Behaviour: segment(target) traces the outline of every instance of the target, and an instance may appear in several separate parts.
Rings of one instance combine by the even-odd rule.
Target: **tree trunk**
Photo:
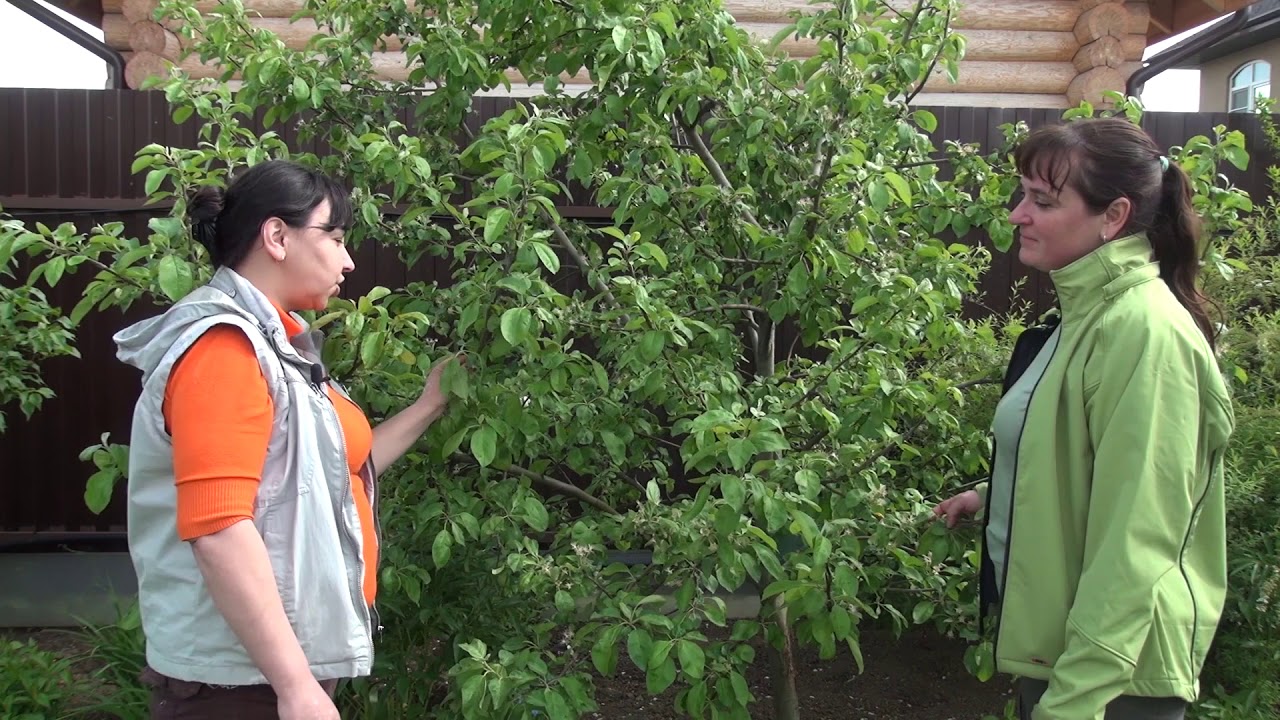
[[[779,593],[772,599],[775,611],[775,621],[782,637],[782,645],[780,649],[774,647],[771,642],[768,646],[768,653],[770,657],[774,702],[774,715],[777,720],[799,720],[800,716],[796,680],[797,673],[794,634],[790,625],[783,593]]]
[[[770,658],[774,702],[775,720],[799,720],[799,705],[796,687],[795,637],[790,624],[783,594],[777,594],[772,600],[774,607],[774,620],[782,637],[782,648],[775,648],[771,642],[766,648]],[[765,315],[760,318],[761,325],[754,346],[757,376],[767,378],[775,372],[777,326]]]

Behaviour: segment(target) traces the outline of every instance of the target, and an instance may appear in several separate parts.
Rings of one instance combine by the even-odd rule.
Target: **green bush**
[[[1280,286],[1280,204],[1273,195],[1219,248],[1205,287],[1221,305],[1226,321],[1220,345],[1224,371],[1233,379],[1237,429],[1228,454],[1227,498],[1229,553],[1229,585],[1224,617],[1202,679],[1204,700],[1196,706],[1194,717],[1228,720],[1280,719],[1280,566],[1280,408]],[[1280,147],[1280,138],[1263,115],[1272,148]],[[1273,190],[1280,191],[1280,169],[1269,167]]]
[[[33,640],[24,642],[12,640],[0,645],[0,718],[7,720],[54,720],[63,717],[69,700],[75,693],[75,683],[72,675],[70,661],[38,648]]]

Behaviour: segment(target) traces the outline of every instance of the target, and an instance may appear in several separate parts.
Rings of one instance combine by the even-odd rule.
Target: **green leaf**
[[[438,568],[444,567],[448,562],[451,556],[453,540],[452,535],[446,530],[440,530],[437,534],[432,545],[431,552],[434,565]]]
[[[557,610],[563,613],[568,613],[574,610],[576,606],[574,599],[567,591],[559,589],[555,592],[554,601]]]
[[[756,449],[750,439],[742,438],[734,438],[729,441],[728,448],[728,455],[733,468],[740,471],[747,466],[755,455]]]
[[[933,113],[926,110],[919,110],[912,114],[915,121],[926,133],[932,133],[936,131],[937,127],[937,118]]]
[[[1239,170],[1243,171],[1247,170],[1249,162],[1249,156],[1245,148],[1236,146],[1227,146],[1222,149],[1225,156],[1228,161]]]
[[[705,660],[705,654],[701,647],[695,642],[681,639],[677,645],[677,654],[680,661],[680,665],[687,676],[696,679],[700,679],[704,676]]]
[[[362,364],[366,367],[372,367],[379,361],[385,337],[385,333],[380,331],[368,333],[362,340],[360,347],[360,359]]]
[[[650,20],[658,24],[668,36],[675,36],[677,33],[676,25],[673,16],[666,10],[659,10],[650,15]]]
[[[720,482],[720,486],[723,497],[730,507],[736,511],[741,512],[745,498],[745,488],[740,478],[733,475],[722,475]]]
[[[913,621],[917,624],[922,624],[926,622],[933,616],[935,609],[935,604],[931,601],[925,600],[916,604],[912,613]]]
[[[167,168],[158,168],[149,172],[146,177],[144,183],[144,193],[148,196],[154,195],[170,172]]]
[[[647,363],[651,363],[660,356],[665,346],[666,340],[666,333],[661,331],[653,330],[646,332],[642,337],[639,346],[639,355],[642,360]]]
[[[549,272],[554,273],[558,272],[560,266],[560,262],[558,257],[554,250],[544,243],[538,242],[533,242],[532,245],[539,259]]]
[[[569,708],[565,700],[557,690],[553,688],[549,688],[544,691],[544,702],[547,713],[550,720],[558,720],[562,718],[566,719],[574,717]]]
[[[461,684],[461,699],[464,717],[479,717],[482,710],[482,705],[487,686],[485,674],[481,673],[466,678]]]
[[[665,691],[674,682],[677,673],[674,660],[669,657],[656,668],[650,668],[647,672],[647,690],[652,695],[658,695]]]
[[[619,25],[613,28],[612,35],[613,42],[615,47],[619,53],[626,53],[630,48],[631,44],[630,42],[629,31],[625,26]]]
[[[59,281],[63,275],[67,267],[67,258],[58,256],[49,260],[46,265],[44,273],[45,282],[51,287],[55,286]]]
[[[524,516],[527,523],[535,530],[539,532],[545,531],[549,525],[549,516],[543,504],[536,496],[530,495],[525,498],[523,502]]]
[[[144,168],[152,166],[156,161],[156,156],[148,153],[138,156],[133,162],[131,166],[130,173],[135,175],[141,171]]]
[[[518,345],[528,338],[532,317],[530,310],[524,307],[510,308],[501,315],[500,327],[502,336],[509,343],[514,346]]]
[[[601,632],[591,650],[592,661],[597,670],[604,676],[611,676],[615,670],[618,656],[617,641],[624,628],[620,626],[612,626]]]
[[[87,508],[95,514],[100,514],[107,506],[111,499],[117,474],[115,470],[108,468],[94,473],[87,482],[84,497]]]
[[[177,301],[190,292],[194,281],[190,264],[174,255],[166,255],[160,261],[158,268],[158,282],[161,289],[170,300]]]
[[[730,674],[730,680],[734,694],[739,704],[745,707],[751,702],[752,698],[746,678],[736,671]]]
[[[912,193],[907,183],[903,177],[893,172],[885,173],[885,179],[893,189],[903,204],[909,206],[912,204]]]
[[[441,375],[441,389],[445,394],[465,399],[470,396],[469,387],[469,374],[460,362],[451,359],[446,363]]]
[[[513,217],[512,211],[504,207],[494,208],[487,214],[484,225],[484,238],[487,243],[493,244],[501,237],[507,226]]]
[[[648,631],[642,628],[633,628],[627,637],[627,649],[629,657],[638,669],[646,670],[653,643]]]
[[[465,332],[477,320],[480,310],[480,305],[479,301],[475,301],[466,306],[461,313],[457,330],[460,334]]]
[[[471,452],[481,467],[488,467],[493,461],[496,454],[496,443],[497,435],[495,430],[490,426],[486,425],[472,434],[470,442]]]
[[[293,96],[296,101],[303,102],[309,100],[310,96],[310,88],[305,80],[300,77],[295,77],[291,87]]]
[[[653,243],[643,243],[638,248],[643,250],[665,271],[668,267],[668,257],[664,250],[659,246]]]

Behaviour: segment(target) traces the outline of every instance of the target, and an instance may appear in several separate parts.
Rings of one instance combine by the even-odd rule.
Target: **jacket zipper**
[[[353,597],[354,605],[364,608],[364,614],[368,617],[370,645],[370,666],[373,662],[373,634],[376,629],[372,609],[365,600],[363,593],[363,585],[366,568],[365,556],[360,550],[360,544],[352,532],[348,524],[343,522],[344,530],[347,538],[356,551],[357,560],[359,564],[359,581],[357,591]],[[332,413],[332,419],[336,424],[342,456],[342,465],[346,479],[340,511],[346,507],[348,500],[353,492],[346,440],[336,408],[332,400],[322,387],[313,383],[313,388],[326,402]],[[372,512],[372,497],[370,500]]]
[[[999,651],[999,640],[1003,618],[1004,603],[1003,596],[1007,588],[1007,580],[1012,554],[1012,531],[1016,505],[1016,490],[1018,479],[1018,467],[1021,445],[1030,411],[1040,385],[1046,373],[1042,371],[1028,397],[1014,453],[1012,466],[1013,470],[1010,488],[1009,517],[1007,521],[1004,560],[998,589],[1001,596],[997,613],[997,620],[994,632],[992,652],[994,662],[998,663]],[[1045,362],[1044,369],[1046,372],[1062,343],[1060,336],[1050,356]],[[1060,323],[1046,340],[1051,339],[1054,333],[1060,332],[1061,327]],[[1034,355],[1028,367],[1036,361]],[[1044,350],[1042,344],[1040,351]]]
[[[377,480],[377,470],[373,463],[371,454],[362,467],[362,473],[367,471],[368,475],[369,499],[379,562],[375,563],[373,570],[376,574],[380,566],[382,554],[382,531],[379,510],[379,496]],[[374,602],[368,605],[371,617],[371,626],[373,634],[380,634],[384,628],[381,623],[380,613],[377,608],[377,601],[375,596]],[[334,385],[336,392],[358,409],[359,408],[342,387]]]
[[[1194,667],[1195,652],[1198,623],[1198,605],[1190,579],[1187,575],[1184,563],[1186,550],[1189,543],[1192,530],[1197,523],[1198,518],[1208,494],[1212,487],[1216,470],[1222,459],[1222,454],[1220,450],[1209,469],[1209,475],[1204,490],[1197,501],[1187,527],[1179,555],[1179,571],[1182,576],[1191,600],[1193,615],[1193,621],[1188,661],[1193,669]]]
[[[374,633],[379,627],[375,609],[364,601],[363,586],[366,563],[363,554],[359,550],[359,541],[355,538],[347,524],[343,522],[346,538],[355,549],[359,568],[359,582],[353,600],[356,607],[364,608],[363,614],[368,622],[370,645],[370,667],[372,668],[375,652],[373,640]],[[308,380],[308,384],[329,406],[338,433],[344,474],[347,478],[341,504],[339,508],[339,520],[348,498],[353,489],[350,478],[348,455],[345,437],[337,411],[332,401],[319,383]],[[296,366],[300,363],[292,359],[283,351],[275,336],[266,325],[260,324],[259,327],[280,360]],[[381,539],[373,497],[370,498],[371,511],[375,518],[375,536]],[[299,360],[310,369],[314,364],[299,356]],[[349,400],[348,396],[339,389],[339,393]]]

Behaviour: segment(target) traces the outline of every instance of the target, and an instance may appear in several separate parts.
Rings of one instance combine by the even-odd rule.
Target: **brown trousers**
[[[222,686],[174,679],[160,674],[149,668],[144,669],[140,677],[141,682],[151,690],[150,716],[153,720],[278,720],[277,697],[270,685]],[[319,684],[333,697],[337,688],[338,680],[324,680]]]

